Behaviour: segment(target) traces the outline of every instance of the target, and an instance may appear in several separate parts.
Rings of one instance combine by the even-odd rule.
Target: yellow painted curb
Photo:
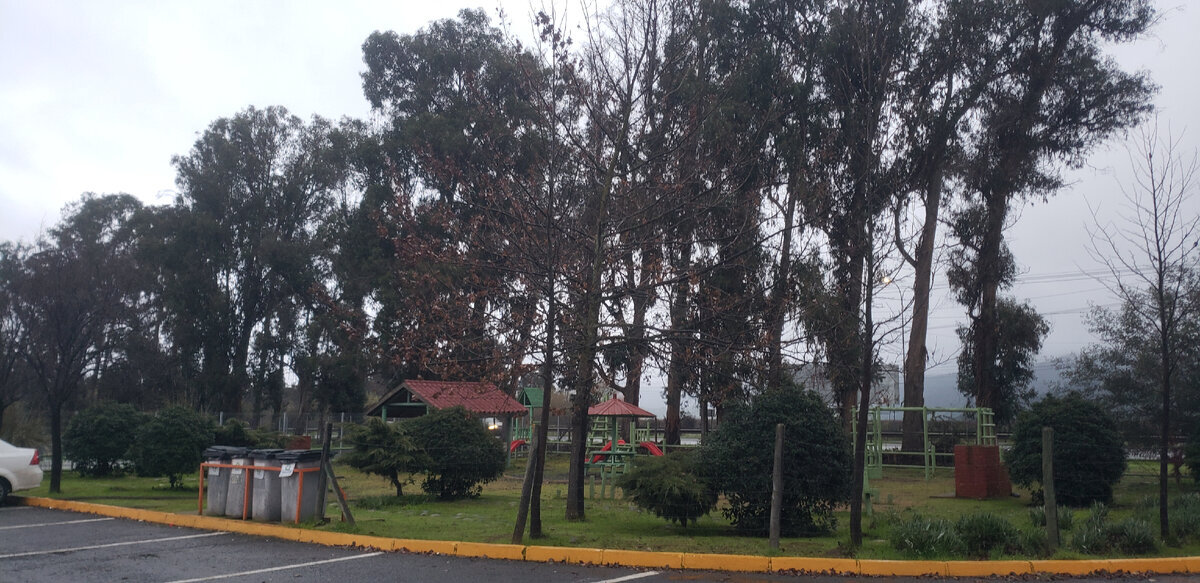
[[[456,556],[482,558],[516,560],[524,560],[526,547],[522,545],[467,542],[457,542]]]
[[[541,546],[526,546],[525,551],[525,560],[540,562],[574,563],[585,564],[603,564],[603,550],[590,548],[559,547]]]
[[[1176,558],[1166,557],[1164,558],[1146,558],[1112,559],[1107,560],[1109,566],[1107,570],[1111,572],[1120,571],[1135,573],[1183,573],[1196,572],[1195,568],[1200,567],[1200,563],[1193,557],[1186,557]]]
[[[945,561],[871,560],[860,560],[858,574],[863,575],[886,576],[906,576],[947,575],[947,566]]]
[[[996,577],[1029,574],[1033,573],[1033,567],[1031,561],[1007,560],[999,560],[997,561],[949,561],[945,563],[948,575],[956,577]]]
[[[612,549],[604,549],[603,554],[603,564],[610,565],[643,568],[666,569],[683,569],[683,552],[658,552]]]
[[[766,572],[770,570],[770,558],[762,556],[717,554],[683,553],[683,568],[692,569],[749,572]]]
[[[221,531],[333,546],[350,546],[386,550],[540,562],[576,563],[660,569],[691,569],[751,572],[785,571],[890,576],[912,576],[933,575],[979,577],[1037,573],[1068,575],[1086,575],[1103,571],[1151,574],[1200,573],[1200,557],[1175,557],[1127,559],[1005,561],[919,561],[832,559],[812,557],[774,557],[742,555],[636,551],[630,550],[517,545],[390,538],[368,535],[321,531],[285,525],[121,507],[68,500],[15,496],[10,498],[16,504],[136,520],[172,526]]]
[[[1106,571],[1110,568],[1107,560],[1036,560],[1032,562],[1032,568],[1037,572],[1044,572],[1067,575],[1086,575],[1100,571]]]
[[[770,562],[770,571],[793,571],[813,573],[846,574],[857,574],[859,566],[857,559],[806,557],[771,557]]]
[[[414,539],[397,539],[392,550],[419,553],[430,553],[450,555],[455,555],[458,542],[450,541],[441,541]]]

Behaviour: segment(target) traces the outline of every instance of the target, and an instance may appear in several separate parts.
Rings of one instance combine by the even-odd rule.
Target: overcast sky
[[[0,0],[0,240],[29,240],[57,221],[61,207],[86,192],[132,194],[148,203],[169,203],[175,188],[170,156],[185,153],[209,122],[251,106],[283,105],[300,117],[369,117],[369,108],[361,92],[361,43],[374,29],[413,32],[431,20],[452,17],[463,7],[482,7],[495,15],[496,1],[228,1],[180,2]],[[1119,139],[1092,155],[1088,167],[1071,174],[1073,184],[1048,202],[1025,207],[1008,238],[1023,273],[1013,294],[1031,301],[1053,326],[1043,354],[1050,357],[1071,353],[1091,341],[1081,318],[1089,305],[1113,303],[1103,284],[1085,275],[1103,271],[1087,254],[1090,205],[1109,218],[1120,209],[1118,181],[1128,176],[1129,159]],[[1162,89],[1156,99],[1162,124],[1178,134],[1188,129],[1182,144],[1190,151],[1200,145],[1200,65],[1200,2],[1162,1],[1163,19],[1149,38],[1111,52],[1126,69],[1147,69]],[[932,359],[949,363],[934,370],[949,373],[958,346],[953,327],[963,320],[961,307],[944,298],[931,313]],[[503,3],[515,30],[528,30],[528,1]],[[902,279],[883,295],[896,303],[912,282]],[[899,362],[899,336],[885,350],[885,358]],[[651,410],[663,411],[655,396],[646,395]]]

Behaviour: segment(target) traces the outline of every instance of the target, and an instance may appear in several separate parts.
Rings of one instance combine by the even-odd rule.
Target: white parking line
[[[595,582],[593,583],[618,583],[635,580],[656,575],[660,573],[656,571],[647,571],[649,572],[638,573],[616,578],[608,579]]]
[[[169,583],[195,583],[250,575],[294,569],[326,564],[372,557],[383,554],[382,551],[364,554],[337,558],[268,568],[197,578],[173,581]]]
[[[0,512],[14,511],[17,510],[28,510],[32,508],[28,506],[7,506],[3,507],[0,507]]]
[[[181,540],[215,536],[227,535],[227,532],[215,532],[193,535],[161,538],[122,542],[51,550],[25,552],[0,555],[0,559],[2,559],[64,553],[86,550],[143,544]]]
[[[50,526],[69,524],[75,524],[115,520],[111,517],[107,517],[105,518],[85,519],[66,521],[51,522],[32,524],[9,526],[0,527],[0,530],[9,530],[27,528]]]

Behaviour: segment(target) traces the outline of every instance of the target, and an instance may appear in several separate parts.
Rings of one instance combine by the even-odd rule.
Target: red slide
[[[606,456],[600,454],[596,454],[591,461],[591,463],[595,463],[605,460]],[[605,444],[605,446],[599,451],[609,451],[612,446],[612,442],[610,441]],[[619,440],[618,444],[624,445],[625,444],[624,440]]]
[[[527,442],[523,439],[516,439],[511,442],[510,447],[510,453],[515,452],[516,449],[522,445],[525,445]]]
[[[656,456],[660,456],[664,455],[663,451],[653,442],[648,441],[644,441],[639,443],[640,447],[644,448],[652,455]]]

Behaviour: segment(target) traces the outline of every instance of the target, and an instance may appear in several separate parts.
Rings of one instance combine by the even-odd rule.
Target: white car
[[[29,448],[18,448],[0,439],[0,503],[4,502],[8,494],[14,491],[32,489],[40,485],[43,476],[43,472],[40,467],[40,458],[38,450]]]

